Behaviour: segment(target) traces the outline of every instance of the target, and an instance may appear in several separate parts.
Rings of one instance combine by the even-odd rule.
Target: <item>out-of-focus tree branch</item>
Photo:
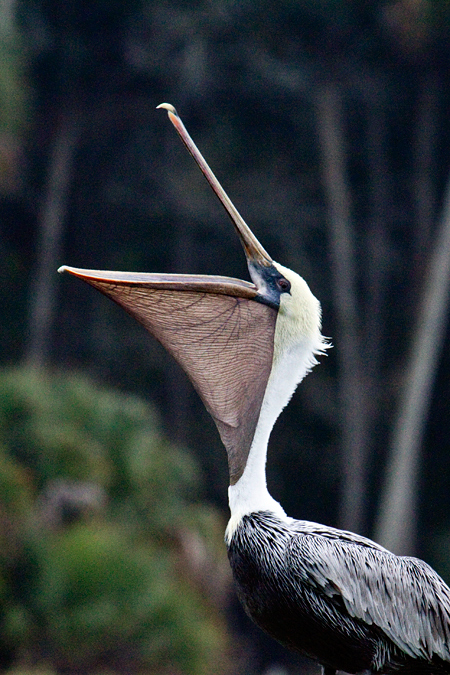
[[[392,438],[386,481],[380,503],[378,520],[375,531],[375,539],[382,545],[398,554],[413,554],[415,546],[416,528],[417,487],[420,464],[420,456],[432,389],[445,334],[450,286],[450,177],[447,186],[442,216],[424,285],[422,300],[412,341],[403,394],[400,402],[399,411]]]
[[[66,214],[68,195],[71,179],[73,161],[79,130],[78,119],[73,110],[62,114],[59,126],[56,131],[49,166],[47,185],[40,217],[38,258],[32,295],[29,324],[28,345],[25,359],[29,364],[38,367],[45,365],[48,359],[48,352],[50,344],[50,333],[54,312],[58,261],[64,221]]]
[[[342,527],[358,531],[362,528],[366,478],[367,450],[368,442],[367,433],[364,377],[361,359],[360,333],[355,284],[354,235],[351,223],[350,191],[345,166],[346,151],[342,123],[342,103],[338,83],[323,85],[319,90],[317,99],[318,131],[323,168],[323,177],[329,225],[333,291],[337,320],[336,344],[338,348],[340,378],[342,465],[343,482],[340,521]]]

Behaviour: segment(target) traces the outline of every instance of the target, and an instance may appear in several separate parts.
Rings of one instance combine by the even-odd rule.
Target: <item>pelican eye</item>
[[[291,284],[290,281],[283,277],[280,277],[277,281],[277,285],[280,291],[284,293],[289,292],[290,292],[291,288]]]

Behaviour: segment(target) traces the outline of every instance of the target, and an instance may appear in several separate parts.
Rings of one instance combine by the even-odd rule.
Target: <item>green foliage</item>
[[[201,540],[214,570],[219,556],[224,556],[220,519],[209,509],[194,503],[189,499],[198,471],[190,454],[168,444],[161,435],[153,411],[138,398],[100,388],[82,376],[12,369],[0,373],[0,534],[1,540],[0,598],[3,602],[3,644],[16,654],[45,657],[55,669],[85,672],[99,666],[129,671],[197,673],[217,672],[217,659],[224,660],[226,637],[219,612],[192,575],[180,541],[187,531]]]

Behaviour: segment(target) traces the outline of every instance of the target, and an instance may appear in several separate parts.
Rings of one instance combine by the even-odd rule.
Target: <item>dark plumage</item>
[[[439,576],[424,562],[415,558],[396,556],[369,540],[351,533],[304,521],[284,521],[270,513],[259,512],[244,516],[228,544],[228,553],[239,597],[249,616],[264,630],[289,648],[298,651],[322,664],[329,674],[338,669],[351,673],[367,670],[374,673],[450,673],[450,591]]]

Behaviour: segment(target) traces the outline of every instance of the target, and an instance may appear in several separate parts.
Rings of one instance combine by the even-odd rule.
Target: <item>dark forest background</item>
[[[188,381],[160,347],[119,308],[77,280],[56,274],[61,264],[102,269],[223,274],[248,279],[244,256],[230,223],[158,104],[171,102],[235,204],[273,258],[303,275],[322,304],[324,331],[334,346],[300,387],[272,434],[268,465],[268,486],[290,515],[350,529],[373,537],[396,552],[421,555],[450,582],[450,494],[448,304],[450,272],[450,4],[445,0],[285,0],[192,2],[131,0],[4,0],[0,5],[0,543],[0,667],[18,675],[65,673],[238,673],[276,675],[308,672],[309,665],[282,650],[250,624],[234,598],[222,538],[227,516],[227,465],[217,432]]]

